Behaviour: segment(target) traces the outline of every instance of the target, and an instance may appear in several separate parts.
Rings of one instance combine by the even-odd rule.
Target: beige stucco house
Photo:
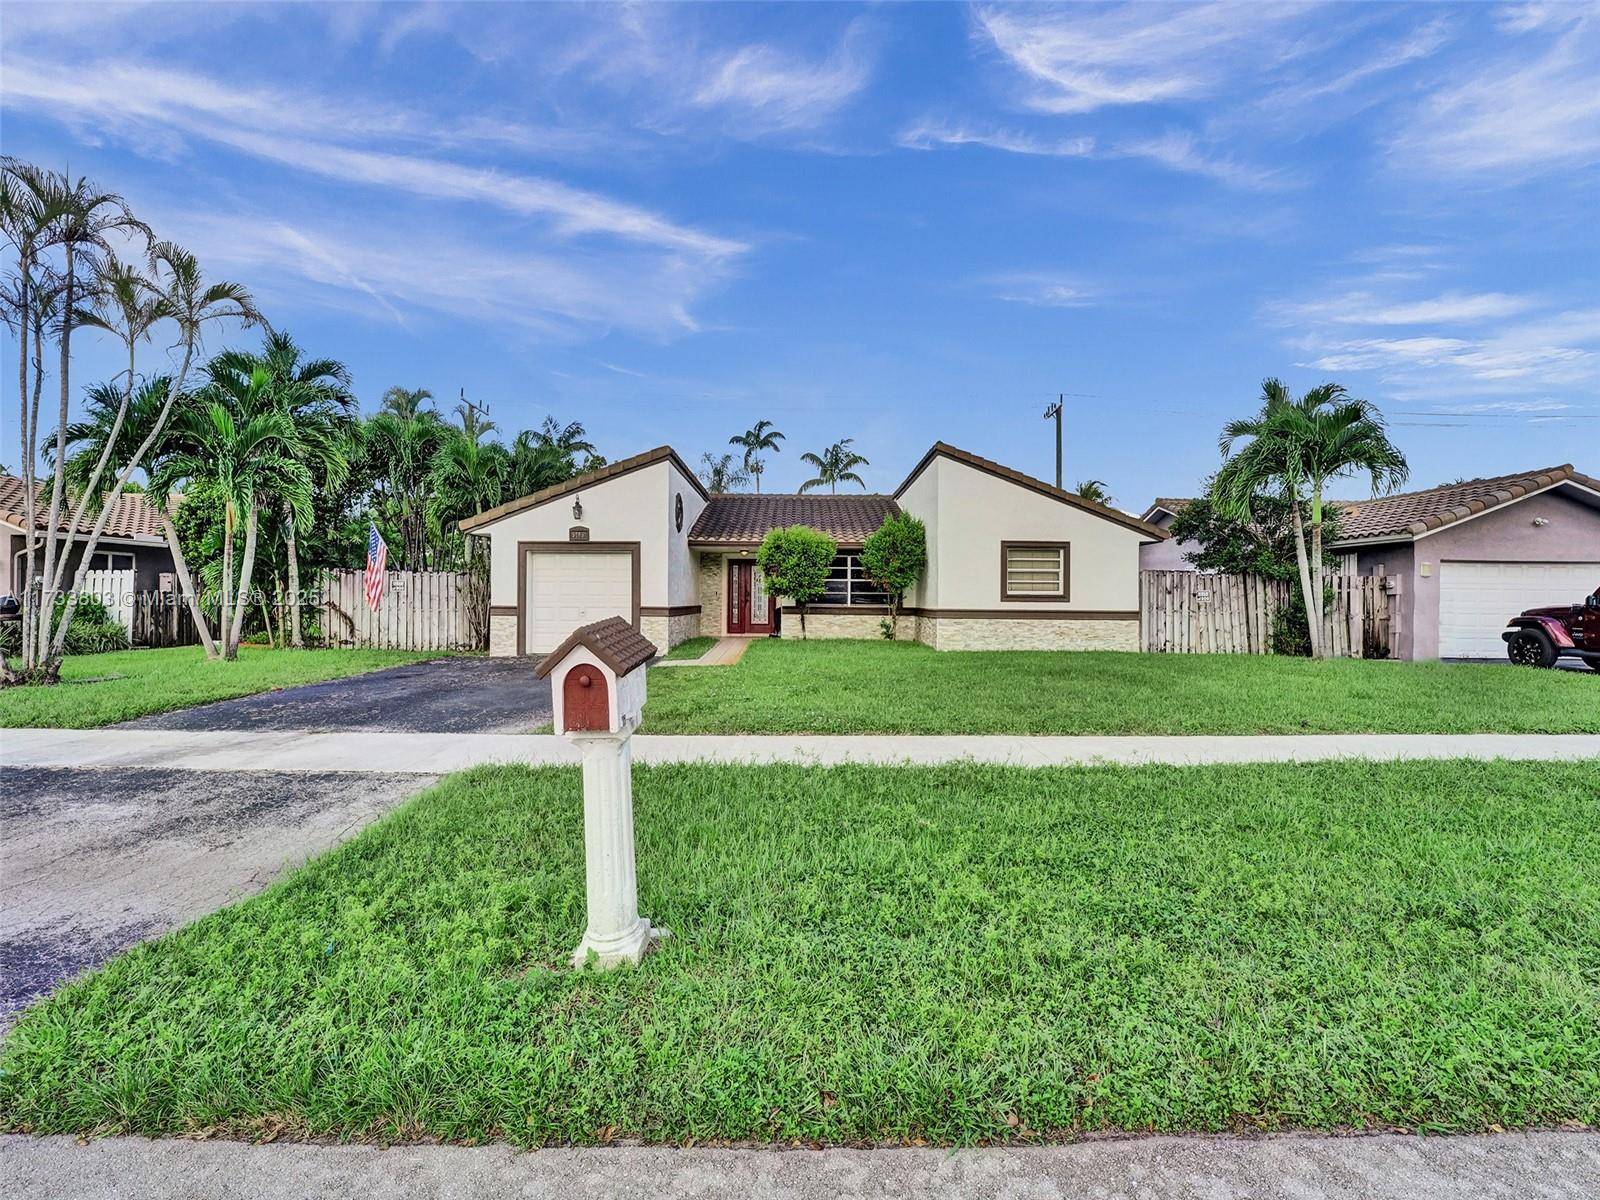
[[[797,613],[766,593],[754,560],[761,540],[771,528],[803,523],[831,534],[840,549],[824,601],[807,607],[806,628],[810,637],[877,637],[888,599],[863,573],[858,557],[863,541],[891,514],[903,510],[925,521],[929,564],[921,584],[905,597],[899,635],[942,649],[1083,648],[1138,649],[1140,547],[1166,536],[1157,527],[944,443],[935,443],[892,495],[708,495],[688,465],[667,445],[478,514],[461,528],[490,542],[490,654],[545,655],[577,626],[611,615],[623,615],[663,649],[697,635],[799,636]]]

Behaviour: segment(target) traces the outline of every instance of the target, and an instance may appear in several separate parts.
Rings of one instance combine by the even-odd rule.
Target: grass
[[[1230,734],[1336,732],[1450,733],[1467,732],[1542,733],[1600,732],[1600,674],[1495,666],[1348,660],[1326,662],[1265,656],[1171,655],[1100,652],[942,652],[914,644],[873,641],[755,642],[736,666],[652,673],[643,730],[650,733],[1159,734]]]
[[[0,1049],[0,1127],[16,1130],[515,1140],[520,1143],[717,1140],[958,1143],[1067,1136],[1081,1131],[1393,1127],[1439,1131],[1600,1121],[1600,806],[1594,764],[1418,762],[1129,769],[658,767],[635,772],[642,911],[674,933],[640,968],[595,975],[563,966],[584,925],[580,783],[571,769],[486,768],[454,777],[265,893],[128,953],[30,1009]]]
[[[700,658],[717,642],[718,638],[707,636],[700,636],[690,638],[669,649],[664,657],[673,660]]]
[[[242,646],[237,662],[207,661],[201,646],[124,651],[64,658],[60,685],[17,687],[0,690],[0,727],[94,728],[142,716],[313,682],[334,679],[441,656],[437,653],[347,649],[287,650]]]

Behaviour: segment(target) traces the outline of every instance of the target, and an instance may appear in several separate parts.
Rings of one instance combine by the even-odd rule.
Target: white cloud
[[[1572,5],[1559,8],[1535,7],[1507,15],[1514,36],[1503,40],[1507,49],[1469,74],[1452,74],[1451,81],[1428,95],[1389,145],[1392,161],[1407,169],[1455,175],[1476,175],[1498,182],[1514,182],[1542,172],[1587,167],[1600,162],[1600,19],[1592,6]]]
[[[440,158],[344,145],[345,140],[410,130],[416,121],[406,113],[367,109],[346,100],[300,93],[293,97],[233,88],[204,77],[136,65],[109,63],[83,72],[15,58],[6,65],[6,104],[94,122],[104,132],[147,126],[205,140],[335,181],[394,189],[429,198],[487,204],[519,216],[548,218],[559,236],[605,234],[655,246],[718,257],[741,254],[747,245],[685,226],[637,206],[537,176],[466,165]]]
[[[1303,11],[1301,6],[1224,4],[1194,5],[1140,4],[1104,9],[1073,5],[1058,9],[1001,6],[977,11],[976,28],[1027,81],[1026,103],[1037,110],[1057,114],[1081,114],[1105,107],[1170,102],[1211,94],[1220,88],[1238,58]]]
[[[994,288],[997,299],[1040,307],[1065,308],[1089,307],[1097,302],[1099,294],[1096,289],[1073,277],[1045,272],[1019,272],[994,276],[985,281]]]
[[[1497,292],[1477,293],[1447,292],[1435,297],[1405,301],[1383,298],[1364,291],[1353,291],[1327,298],[1281,307],[1277,310],[1282,317],[1298,321],[1323,321],[1337,324],[1395,326],[1427,324],[1471,324],[1518,315],[1536,307],[1539,302],[1536,298]]]
[[[1096,146],[1095,139],[1087,136],[1058,139],[1042,139],[1019,131],[996,128],[983,129],[959,124],[946,124],[929,120],[907,128],[897,139],[901,146],[912,149],[933,149],[940,146],[976,145],[1016,154],[1056,157],[1085,157],[1094,153]]]
[[[699,108],[742,110],[747,129],[809,129],[825,121],[866,86],[872,71],[859,47],[859,37],[853,25],[833,51],[820,62],[807,61],[767,43],[746,45],[705,64],[705,79],[693,93],[692,103]]]
[[[1147,159],[1172,170],[1206,177],[1232,186],[1266,190],[1294,186],[1296,182],[1287,172],[1259,167],[1225,156],[1211,155],[1201,149],[1193,135],[1179,132],[1169,132],[1157,137],[1120,143],[1111,153],[1121,156]]]

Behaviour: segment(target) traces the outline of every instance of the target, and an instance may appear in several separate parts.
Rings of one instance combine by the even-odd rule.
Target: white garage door
[[[527,654],[544,654],[557,647],[576,627],[614,615],[633,620],[633,566],[631,553],[601,552],[553,553],[532,551],[528,552],[525,625]]]
[[[1531,607],[1578,603],[1600,584],[1600,562],[1583,564],[1557,564],[1446,562],[1440,564],[1439,655],[1444,658],[1504,658],[1505,646],[1500,637],[1508,618]]]

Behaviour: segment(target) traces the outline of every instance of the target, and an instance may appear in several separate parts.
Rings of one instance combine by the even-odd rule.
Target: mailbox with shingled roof
[[[631,732],[637,725],[645,700],[645,667],[658,649],[621,616],[612,616],[578,628],[536,666],[536,677],[551,679],[555,730],[566,734]]]
[[[639,962],[652,944],[668,932],[638,914],[631,778],[631,737],[639,723],[646,694],[646,669],[657,648],[621,616],[612,616],[578,628],[536,666],[536,676],[551,679],[555,729],[579,747],[582,757],[586,875],[587,928],[572,956],[573,966],[606,968]]]

